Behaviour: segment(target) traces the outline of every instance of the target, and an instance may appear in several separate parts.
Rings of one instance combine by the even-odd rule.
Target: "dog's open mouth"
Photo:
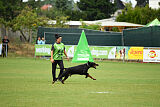
[[[95,64],[94,67],[96,70],[96,66],[100,66],[97,64]]]

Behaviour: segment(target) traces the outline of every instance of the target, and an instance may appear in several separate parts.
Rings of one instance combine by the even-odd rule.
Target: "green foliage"
[[[15,31],[20,31],[22,34],[25,40],[26,40],[29,42],[31,38],[31,37],[28,38],[28,41],[27,39],[24,32],[28,32],[29,34],[29,36],[33,36],[29,33],[32,33],[30,32],[36,30],[38,26],[45,26],[49,25],[47,24],[49,19],[45,17],[38,17],[36,13],[30,8],[29,7],[25,7],[17,17],[13,20],[12,19],[11,25],[12,23],[12,29]]]
[[[129,5],[121,12],[123,13],[119,15],[116,19],[117,21],[124,22],[128,22],[133,23],[146,25],[148,23],[152,21],[156,18],[160,19],[160,9],[157,10],[149,8],[149,6],[147,5],[144,7],[140,7],[142,8],[138,7],[133,8]]]
[[[71,10],[73,11],[69,10],[66,10],[65,13],[68,17],[68,20],[80,21],[78,20],[82,19],[86,19],[87,15],[86,13],[85,15],[85,13],[78,10]]]
[[[57,16],[56,19],[56,25],[55,23],[54,27],[63,28],[69,28],[69,25],[67,24],[68,20],[67,22],[68,17],[62,16]]]
[[[80,0],[77,4],[80,10],[86,14],[87,14],[87,17],[84,19],[82,20],[96,20],[100,19],[109,18],[111,15],[112,14],[114,13],[116,9],[116,5],[112,3],[108,0]]]
[[[62,16],[66,16],[67,15],[63,12],[65,11],[62,11],[54,7],[50,8],[49,11],[47,10],[41,10],[41,13],[40,11],[39,16],[44,16],[50,18],[48,19],[56,20],[57,15],[58,17]]]
[[[0,0],[0,18],[3,18],[6,22],[11,20],[15,18],[19,13],[20,11],[23,7],[23,2],[22,4],[21,0]]]
[[[55,0],[55,7],[61,11],[64,11],[68,9],[71,10],[72,8],[72,1],[66,0]]]
[[[30,29],[34,30],[35,29],[39,26],[46,26],[47,24],[48,19],[44,17],[38,17],[36,13],[30,8],[29,7],[25,7],[21,12],[13,21],[13,29],[16,30],[26,29]]]
[[[101,23],[92,24],[88,24],[82,21],[81,20],[82,25],[79,27],[82,28],[96,30],[100,30],[101,28]]]
[[[112,27],[112,31],[115,32],[120,32],[118,28],[119,27]]]
[[[1,28],[1,24],[5,24],[5,20],[2,18],[0,18],[0,26]]]
[[[58,17],[62,16],[66,17],[70,16],[70,18],[72,17],[70,13],[76,9],[74,8],[76,8],[74,3],[73,0],[49,0],[41,2],[44,4],[42,5],[47,4],[51,4],[52,6],[53,7],[48,10],[42,10],[38,11],[38,15],[43,16],[45,16],[53,20],[56,20],[57,15]],[[76,15],[75,16],[76,18]]]

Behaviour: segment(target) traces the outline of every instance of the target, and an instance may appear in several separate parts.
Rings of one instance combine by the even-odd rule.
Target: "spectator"
[[[40,37],[38,37],[37,44],[42,44],[42,41]]]
[[[2,39],[2,45],[3,43],[2,49],[2,53],[3,57],[7,57],[8,53],[8,51],[9,45],[8,47],[9,43],[9,40],[7,36],[4,36],[4,39]]]
[[[45,40],[43,36],[42,39],[42,44],[45,44]]]

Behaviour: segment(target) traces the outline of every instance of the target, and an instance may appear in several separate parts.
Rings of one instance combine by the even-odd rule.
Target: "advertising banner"
[[[75,45],[65,45],[65,49],[68,56],[69,57],[73,57],[74,55],[74,54],[76,47]]]
[[[2,55],[2,44],[0,44],[0,55]]]
[[[103,46],[105,47],[95,46],[91,46],[89,47],[91,52],[91,53],[94,59],[95,58],[100,58],[111,59],[115,59],[116,53],[116,47],[107,47]]]
[[[137,60],[138,59],[143,60],[143,48],[145,47],[130,47],[130,49],[128,51],[128,59]]]
[[[124,59],[122,58],[127,59],[128,59],[128,50],[131,48],[129,47],[120,46],[116,47],[116,59]]]
[[[144,48],[143,51],[143,62],[160,62],[160,48]]]
[[[90,46],[89,48],[91,52],[93,58],[100,58],[111,59],[115,59],[116,53],[116,47],[98,46]],[[37,45],[36,43],[35,48],[35,56],[50,56],[51,54],[51,46],[53,45],[46,45],[48,44],[44,45]],[[77,46],[75,45],[65,45],[66,52],[69,57],[73,57],[75,52],[75,50]]]
[[[90,46],[89,48],[91,52],[93,58],[100,58],[111,59],[115,59],[116,53],[116,47],[112,47],[98,46]],[[67,54],[69,57],[73,57],[74,55],[75,50],[77,46],[73,45],[71,46],[67,45],[65,46]]]
[[[50,56],[51,54],[51,49],[52,45],[41,45],[35,44],[35,56]]]

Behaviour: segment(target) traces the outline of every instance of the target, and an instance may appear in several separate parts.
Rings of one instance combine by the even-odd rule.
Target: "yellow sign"
[[[145,47],[131,47],[128,52],[128,59],[143,59],[143,48]]]

